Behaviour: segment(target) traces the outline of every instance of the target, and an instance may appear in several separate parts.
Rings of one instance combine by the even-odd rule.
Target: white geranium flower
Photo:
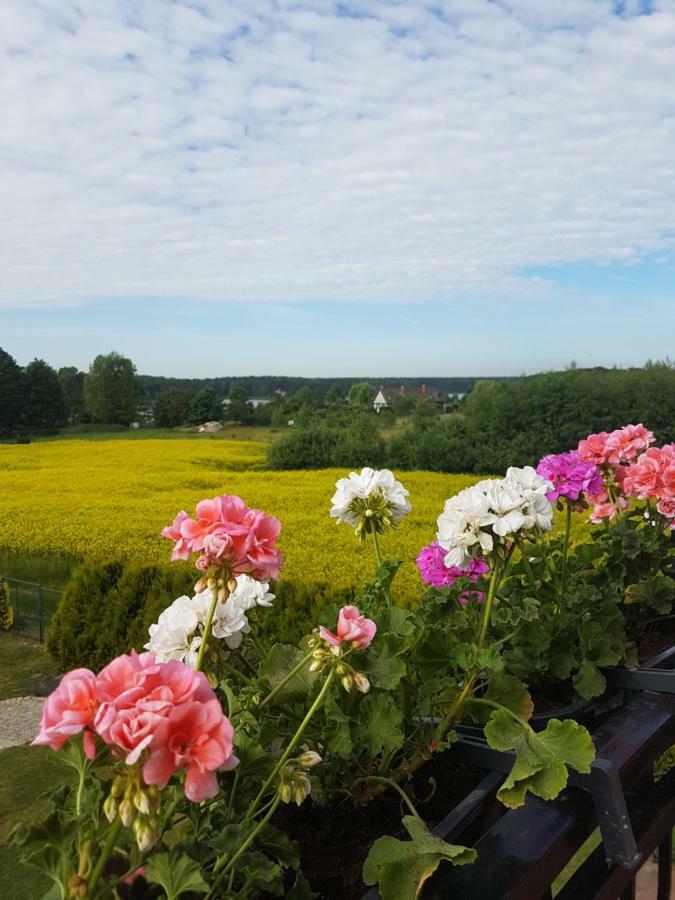
[[[149,626],[149,635],[150,639],[144,648],[155,653],[158,662],[165,662],[172,659],[183,660],[190,649],[194,636],[199,624],[198,616],[193,605],[193,598],[184,596],[178,598],[165,610],[160,615],[157,623]]]
[[[275,595],[269,591],[269,584],[259,582],[248,575],[244,574],[236,577],[236,587],[230,596],[235,598],[237,603],[244,610],[249,610],[256,606],[271,607],[275,599]]]
[[[547,493],[553,490],[553,484],[539,475],[533,467],[529,466],[521,467],[508,467],[504,481],[520,490],[524,497],[529,500],[532,496],[537,495],[543,496]]]
[[[491,511],[495,517],[493,524],[493,532],[501,537],[515,533],[523,527],[525,520],[522,510],[523,502],[523,497],[520,492],[511,488],[505,480],[494,482],[487,495],[487,500]]]
[[[472,550],[479,549],[483,554],[491,551],[493,547],[493,535],[485,529],[492,525],[496,517],[490,510],[487,497],[482,490],[469,488],[447,501],[443,512],[438,519],[437,541],[447,552],[445,559],[445,565],[465,567],[473,557]]]
[[[212,624],[212,633],[214,637],[225,640],[226,645],[231,649],[236,649],[242,644],[244,634],[250,632],[250,626],[244,610],[233,593],[224,601],[219,601],[216,607]]]
[[[336,483],[336,491],[332,499],[330,514],[339,523],[344,522],[358,529],[363,526],[363,520],[367,510],[383,519],[381,506],[383,504],[386,517],[390,522],[398,522],[412,509],[409,499],[409,492],[395,478],[390,470],[374,470],[366,466],[360,473],[352,472],[348,478],[339,479]]]

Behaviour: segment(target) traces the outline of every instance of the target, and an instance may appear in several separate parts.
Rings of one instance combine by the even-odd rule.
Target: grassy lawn
[[[15,849],[6,846],[8,836],[16,824],[37,821],[48,811],[48,804],[39,797],[45,791],[57,786],[70,777],[70,770],[58,762],[56,755],[47,748],[22,746],[0,751],[0,874],[1,896],[18,900],[40,900],[51,884],[36,871],[17,862]],[[10,634],[0,633],[0,700],[33,694],[38,690],[43,679],[53,672],[51,660],[41,645]]]
[[[26,640],[9,633],[0,632],[0,700],[43,693],[45,680],[54,673],[52,661],[43,646],[33,641]],[[5,768],[1,767],[0,772],[5,773]]]

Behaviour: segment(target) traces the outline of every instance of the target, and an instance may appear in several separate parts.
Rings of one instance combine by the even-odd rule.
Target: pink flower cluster
[[[653,433],[649,431],[641,424],[635,425],[630,424],[611,432],[601,432],[597,434],[592,434],[579,442],[578,451],[580,460],[594,462],[597,466],[607,463],[614,465],[627,464],[636,459],[642,451],[646,450],[655,440]]]
[[[217,771],[232,769],[239,762],[233,754],[233,730],[205,676],[179,661],[157,663],[153,653],[137,654],[133,651],[112,661],[97,676],[87,669],[77,669],[67,673],[45,703],[38,737],[32,742],[58,750],[74,735],[84,732],[84,748],[89,759],[95,756],[95,736],[100,737],[127,765],[134,765],[145,755],[142,772],[146,784],[164,787],[176,769],[186,771],[185,794],[192,801],[199,802],[215,796],[218,791]]]
[[[675,443],[658,448],[651,448],[641,455],[637,461],[626,468],[623,489],[626,494],[640,499],[656,499],[658,512],[665,517],[672,520],[671,528],[675,529]]]
[[[466,569],[454,566],[450,567],[446,566],[444,560],[447,553],[436,541],[421,550],[416,560],[417,566],[424,582],[438,588],[444,586],[453,586],[458,578],[469,578],[471,583],[475,583],[483,576],[490,572],[490,568],[483,558],[472,559]],[[474,599],[480,602],[484,599],[481,591],[468,590],[462,592],[459,599],[460,605],[466,605],[469,599]]]
[[[377,630],[376,623],[362,615],[357,606],[345,606],[340,610],[337,625],[337,635],[323,626],[319,626],[320,637],[329,644],[333,646],[339,646],[344,642],[351,643],[355,650],[366,650],[374,638]]]
[[[174,541],[172,560],[188,560],[193,553],[201,553],[196,563],[199,570],[206,571],[212,564],[228,568],[232,575],[248,574],[260,581],[277,580],[283,563],[283,558],[276,544],[281,528],[279,520],[259,510],[249,508],[240,497],[227,495],[201,501],[196,507],[196,518],[192,519],[185,511],[179,512],[171,525],[162,530],[162,536]]]
[[[582,494],[598,494],[605,488],[602,476],[595,462],[581,459],[578,451],[573,450],[565,453],[547,455],[539,463],[536,470],[538,474],[552,483],[554,488],[545,495],[549,501],[554,502],[561,496],[573,501],[579,500]]]

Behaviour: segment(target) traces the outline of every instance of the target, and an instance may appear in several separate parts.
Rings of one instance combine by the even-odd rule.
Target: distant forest
[[[390,388],[402,386],[409,390],[414,390],[425,384],[429,390],[452,394],[467,394],[477,382],[484,379],[480,376],[452,377],[417,377],[413,378],[396,376],[380,377],[319,378],[284,376],[234,376],[196,379],[143,375],[137,375],[137,379],[142,387],[147,398],[153,399],[160,393],[168,389],[184,389],[196,391],[209,387],[222,397],[228,397],[233,387],[242,388],[250,398],[272,398],[276,390],[281,390],[290,396],[302,388],[308,387],[316,391],[322,400],[332,387],[336,386],[343,397],[354,383],[368,382],[376,388],[382,383]],[[510,381],[512,377],[494,377],[490,381]]]

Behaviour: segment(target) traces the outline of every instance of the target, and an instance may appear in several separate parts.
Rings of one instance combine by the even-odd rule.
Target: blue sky
[[[35,356],[85,369],[95,354],[113,349],[132,356],[140,372],[200,376],[251,373],[413,375],[513,374],[563,366],[573,359],[580,365],[631,365],[673,354],[675,327],[675,93],[675,1],[547,0],[356,0],[352,2],[261,0],[140,0],[136,3],[6,0],[0,5],[0,88],[4,100],[0,136],[0,344],[25,363]]]

